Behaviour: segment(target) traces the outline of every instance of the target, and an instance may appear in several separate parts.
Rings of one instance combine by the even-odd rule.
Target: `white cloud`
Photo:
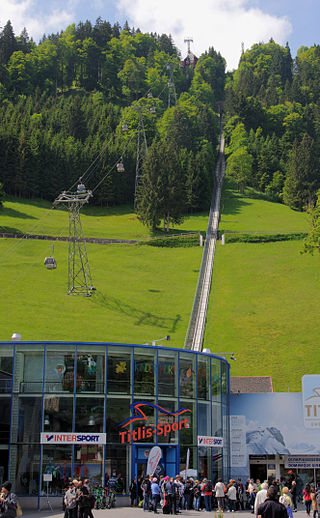
[[[196,1],[186,0],[118,0],[118,9],[128,20],[131,25],[138,27],[143,31],[171,34],[175,43],[184,55],[186,54],[186,46],[183,39],[187,36],[191,36],[194,41],[192,49],[197,56],[212,46],[227,60],[228,69],[236,68],[241,54],[241,47],[242,41],[246,49],[251,47],[251,45],[262,41],[267,42],[271,37],[280,44],[285,44],[292,30],[292,26],[287,18],[280,18],[268,14],[257,8],[248,7],[248,0],[200,0]]]
[[[0,7],[0,22],[3,27],[8,20],[11,21],[15,34],[19,35],[25,26],[29,34],[36,42],[44,33],[59,32],[66,28],[68,24],[73,23],[75,19],[74,9],[77,2],[73,0],[64,2],[63,7],[59,7],[58,3],[50,2],[40,4],[35,0],[1,0]]]

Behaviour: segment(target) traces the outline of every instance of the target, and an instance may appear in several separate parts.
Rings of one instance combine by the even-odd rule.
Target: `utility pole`
[[[167,67],[167,71],[168,69],[170,75],[168,83],[168,106],[169,108],[173,105],[172,100],[173,97],[175,106],[177,104],[177,100],[173,71],[173,65],[168,63]]]
[[[86,204],[92,196],[92,192],[86,189],[82,183],[78,183],[77,192],[71,192],[63,191],[56,199],[52,205],[56,206],[61,203],[67,207],[69,214],[69,246],[68,269],[68,294],[84,294],[89,297],[95,289],[93,286],[91,275],[82,228],[80,217],[80,211],[84,204]]]

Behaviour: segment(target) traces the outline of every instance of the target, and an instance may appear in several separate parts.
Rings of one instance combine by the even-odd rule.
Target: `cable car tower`
[[[53,204],[55,208],[59,204],[65,205],[69,213],[69,246],[68,269],[68,294],[84,294],[89,297],[95,289],[93,285],[91,276],[82,227],[80,217],[80,211],[84,204],[86,204],[92,196],[92,191],[87,190],[80,178],[80,182],[76,192],[63,191],[56,199]]]
[[[148,153],[148,149],[145,131],[143,117],[143,110],[150,110],[151,113],[155,113],[155,108],[153,107],[149,108],[145,106],[134,106],[133,109],[137,111],[139,118],[138,126],[137,131],[137,145],[136,168],[135,184],[134,201],[134,208],[136,208],[136,204],[139,185],[143,176],[142,168],[143,160],[147,157]],[[148,97],[152,97],[152,93],[148,93]]]
[[[177,103],[177,99],[175,85],[174,81],[173,66],[172,64],[167,64],[167,69],[170,75],[168,83],[168,108],[170,108],[173,104],[176,105]],[[172,103],[172,98],[174,101],[174,103]]]

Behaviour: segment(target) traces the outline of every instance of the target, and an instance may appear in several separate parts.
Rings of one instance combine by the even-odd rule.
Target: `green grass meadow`
[[[275,391],[301,391],[301,377],[305,374],[318,373],[320,368],[320,355],[318,351],[320,328],[319,310],[320,306],[320,257],[316,255],[301,254],[303,241],[272,243],[235,243],[217,246],[204,342],[204,346],[216,352],[235,352],[237,361],[231,363],[231,374],[235,376],[272,376]],[[309,231],[309,222],[307,214],[294,211],[283,205],[249,196],[241,196],[227,186],[223,194],[223,211],[219,229],[236,231],[261,232],[278,232]]]
[[[51,251],[51,241],[0,239],[0,269],[1,273],[0,302],[0,340],[9,340],[13,332],[21,333],[23,340],[61,340],[147,343],[170,334],[172,340],[161,344],[175,347],[183,347],[197,282],[202,253],[202,248],[169,248],[151,247],[138,244],[86,245],[96,292],[91,297],[67,295],[68,243],[54,242],[54,254],[59,266],[54,272],[46,270],[42,261]],[[303,241],[285,241],[273,243],[218,243],[217,247],[204,343],[213,352],[236,352],[237,361],[231,363],[231,374],[244,376],[257,375],[272,376],[274,389],[278,391],[301,391],[301,376],[319,372],[320,356],[318,352],[320,293],[320,257],[300,254]],[[220,228],[225,231],[276,233],[307,232],[309,228],[308,215],[290,210],[287,206],[268,201],[249,191],[241,196],[227,181],[223,192]],[[68,235],[68,213],[64,210],[50,210],[51,204],[44,202],[18,201],[10,198],[0,212],[0,229],[39,234]],[[81,216],[84,236],[145,241],[154,235],[140,223],[131,207],[103,208],[87,206]],[[186,218],[183,224],[172,230],[171,234],[206,231],[208,214],[204,212]]]
[[[67,295],[67,268],[68,244],[61,242],[55,243],[55,256],[58,266],[56,270],[47,270],[43,264],[44,257],[50,253],[50,242],[42,241],[0,239],[0,265],[2,272],[0,307],[0,340],[9,340],[13,332],[19,332],[24,340],[62,340],[146,343],[169,334],[172,340],[163,344],[182,348],[188,324],[201,258],[201,247],[189,248],[167,249],[136,245],[86,245],[94,284],[97,290],[90,298],[80,295]]]

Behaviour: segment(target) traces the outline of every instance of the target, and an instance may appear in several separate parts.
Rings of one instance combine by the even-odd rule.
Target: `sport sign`
[[[198,436],[198,437],[198,446],[205,447],[223,447],[223,437],[200,436]]]
[[[40,443],[43,444],[106,444],[106,433],[85,433],[87,432],[79,433],[58,433],[42,432],[40,438]]]

